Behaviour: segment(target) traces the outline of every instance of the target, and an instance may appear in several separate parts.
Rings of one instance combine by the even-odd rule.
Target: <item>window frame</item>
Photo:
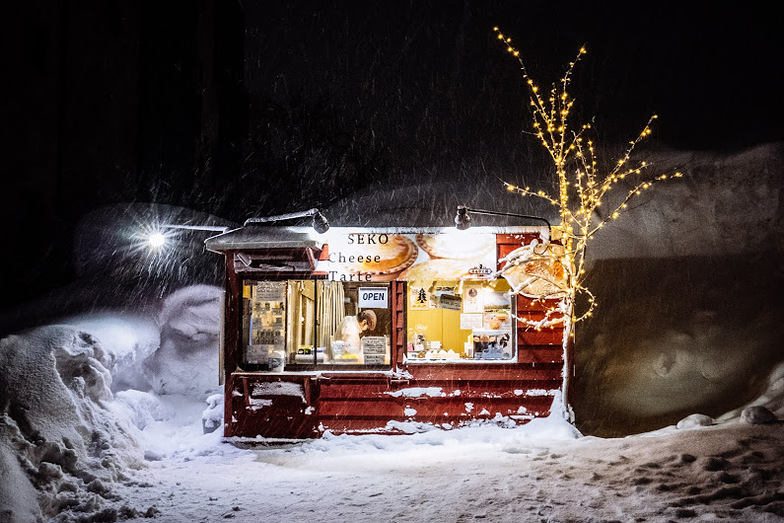
[[[322,277],[285,275],[281,277],[275,277],[260,275],[242,275],[239,279],[239,291],[240,299],[238,328],[240,332],[238,337],[239,349],[238,367],[242,371],[276,373],[269,368],[269,363],[247,363],[247,354],[251,334],[246,329],[245,316],[250,299],[244,297],[244,290],[247,284],[251,286],[263,282],[286,282],[284,311],[284,345],[286,353],[286,359],[283,373],[334,371],[390,371],[395,365],[395,349],[392,336],[393,332],[394,304],[390,282],[375,281],[361,282],[347,282],[328,280]],[[318,342],[322,327],[319,321],[319,295],[321,291],[319,283],[328,281],[335,284],[348,285],[385,287],[387,291],[387,305],[388,319],[385,332],[379,334],[388,338],[388,355],[389,363],[368,365],[363,363],[318,363]],[[289,357],[297,352],[288,351],[292,325],[290,325],[288,314],[291,305],[289,301],[290,297],[289,286],[296,281],[314,281],[313,344],[313,361],[308,363],[289,362]]]
[[[508,297],[510,329],[502,331],[510,335],[508,342],[511,349],[511,358],[449,358],[417,357],[413,358],[409,356],[410,343],[409,334],[409,328],[411,324],[410,303],[414,290],[406,289],[404,306],[406,321],[406,338],[402,358],[402,363],[407,366],[418,367],[424,365],[454,365],[458,366],[473,365],[483,365],[488,364],[492,365],[515,364],[519,363],[518,327],[516,319],[518,306],[517,296],[513,294]],[[482,280],[465,280],[465,284],[477,283]],[[449,284],[453,282],[457,285],[458,281],[450,280],[439,282]],[[486,329],[471,329],[481,331]],[[464,313],[461,307],[460,314]],[[428,311],[431,310],[428,304]]]

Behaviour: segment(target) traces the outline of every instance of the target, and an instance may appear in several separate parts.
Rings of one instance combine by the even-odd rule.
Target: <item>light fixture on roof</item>
[[[312,208],[308,210],[266,217],[251,218],[245,221],[244,226],[263,224],[312,217],[312,226],[320,235],[328,231],[329,225],[328,221],[318,208]]]
[[[468,213],[469,211],[473,213],[480,214],[499,216],[515,217],[520,218],[536,220],[544,222],[548,228],[548,240],[551,236],[551,225],[549,221],[543,217],[513,213],[472,208],[462,205],[458,205],[455,220],[456,229],[465,230],[469,228],[471,224],[471,217]]]

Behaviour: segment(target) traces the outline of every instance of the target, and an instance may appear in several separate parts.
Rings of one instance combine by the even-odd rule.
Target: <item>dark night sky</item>
[[[374,180],[384,180],[399,172],[443,173],[456,168],[501,173],[534,165],[539,151],[520,134],[527,122],[518,67],[493,38],[492,26],[499,25],[521,51],[530,71],[543,87],[556,80],[581,44],[590,49],[576,76],[573,90],[584,116],[595,116],[600,137],[611,143],[628,140],[655,111],[660,117],[651,144],[664,149],[734,150],[782,138],[780,17],[758,3],[632,3],[622,7],[535,1],[267,2],[177,1],[167,2],[111,0],[97,4],[64,0],[15,6],[6,20],[5,45],[15,95],[6,98],[13,137],[8,146],[2,210],[11,251],[2,283],[4,308],[73,278],[71,237],[82,215],[98,207],[121,202],[157,202],[187,207],[237,221],[267,212],[285,212],[336,200]]]
[[[577,73],[576,91],[587,114],[597,116],[599,123],[614,128],[621,120],[634,129],[653,111],[661,114],[660,138],[671,147],[712,149],[742,146],[779,137],[776,124],[782,112],[774,101],[779,91],[781,39],[773,14],[757,7],[711,5],[710,9],[688,9],[688,3],[640,3],[623,9],[610,5],[573,7],[563,2],[555,13],[551,2],[395,2],[369,8],[348,8],[346,3],[322,3],[320,8],[308,8],[309,2],[292,2],[277,8],[246,5],[246,85],[251,91],[280,90],[284,78],[290,92],[299,87],[328,92],[357,118],[365,118],[388,99],[396,97],[385,117],[405,118],[407,109],[423,99],[437,108],[459,101],[437,117],[448,120],[457,113],[465,130],[488,128],[484,112],[463,116],[476,104],[502,120],[498,125],[513,125],[521,92],[514,63],[493,40],[492,26],[497,25],[513,38],[533,74],[545,86],[556,79],[582,43],[591,51]],[[412,134],[415,130],[402,128],[400,134]]]

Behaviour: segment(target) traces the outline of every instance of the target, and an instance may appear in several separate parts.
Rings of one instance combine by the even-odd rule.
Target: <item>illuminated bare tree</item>
[[[627,207],[629,201],[658,182],[679,177],[681,173],[654,175],[648,174],[651,166],[645,162],[632,160],[632,153],[637,145],[651,133],[651,126],[657,115],[651,116],[639,135],[631,141],[623,154],[607,168],[602,168],[596,154],[596,147],[591,138],[591,123],[573,125],[570,118],[575,101],[568,92],[574,68],[587,50],[581,48],[561,79],[552,85],[549,93],[542,93],[528,73],[518,50],[512,46],[511,40],[496,27],[497,38],[520,65],[527,88],[532,120],[532,132],[549,154],[557,181],[558,195],[506,183],[508,191],[543,199],[559,209],[560,223],[547,241],[520,247],[505,258],[507,264],[496,276],[504,276],[512,282],[515,293],[523,293],[547,304],[545,318],[534,320],[518,316],[517,321],[536,329],[564,325],[564,348],[569,344],[574,332],[574,324],[590,316],[596,307],[595,297],[584,284],[586,247],[588,242],[606,223],[619,217]],[[624,195],[612,190],[629,183],[633,185]],[[597,211],[603,204],[611,210],[601,214]],[[572,362],[565,361],[566,369]]]

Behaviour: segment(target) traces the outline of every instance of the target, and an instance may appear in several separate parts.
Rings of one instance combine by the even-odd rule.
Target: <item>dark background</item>
[[[660,149],[734,151],[762,142],[782,140],[780,17],[763,4],[637,3],[622,6],[523,1],[269,2],[201,0],[88,2],[65,0],[21,3],[6,7],[4,30],[6,131],[1,213],[5,225],[0,308],[6,309],[74,279],[73,234],[84,214],[104,206],[130,201],[177,205],[240,222],[247,217],[328,205],[372,183],[413,173],[424,178],[452,175],[498,176],[521,171],[536,179],[547,168],[538,145],[521,133],[529,123],[519,68],[497,41],[491,27],[498,24],[520,50],[532,75],[544,88],[557,79],[583,43],[589,48],[572,88],[585,119],[595,115],[598,136],[609,148],[633,137],[653,112],[661,115],[651,145]]]

